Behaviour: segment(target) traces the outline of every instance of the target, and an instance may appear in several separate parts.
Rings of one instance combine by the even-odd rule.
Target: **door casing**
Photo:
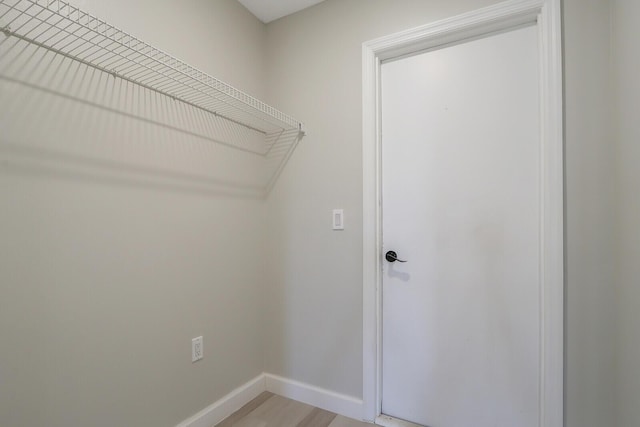
[[[562,427],[564,420],[564,170],[561,11],[561,0],[510,0],[498,4],[423,26],[387,36],[364,43],[362,52],[363,64],[363,419],[385,424],[385,418],[381,416],[381,267],[382,257],[381,198],[380,67],[382,61],[414,53],[431,50],[524,25],[536,24],[539,34],[540,57],[541,189],[542,219],[540,225],[541,244],[540,323],[540,427]]]

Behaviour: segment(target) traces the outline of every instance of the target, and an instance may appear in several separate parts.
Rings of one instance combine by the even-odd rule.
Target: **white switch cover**
[[[201,336],[194,338],[192,340],[192,362],[200,361],[203,357],[203,338],[204,337]]]
[[[344,230],[344,210],[342,209],[334,209],[333,212],[333,230]]]

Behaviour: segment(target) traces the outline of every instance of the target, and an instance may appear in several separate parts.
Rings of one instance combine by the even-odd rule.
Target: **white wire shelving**
[[[15,38],[94,68],[158,93],[175,99],[241,126],[263,134],[267,142],[274,139],[273,135],[295,133],[298,139],[304,135],[303,124],[292,117],[150,45],[94,16],[61,0],[0,0],[0,30],[8,39]]]

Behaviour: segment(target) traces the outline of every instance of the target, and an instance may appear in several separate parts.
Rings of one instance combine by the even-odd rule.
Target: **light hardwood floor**
[[[351,419],[302,403],[279,396],[269,392],[264,392],[215,427],[369,427],[373,425]]]

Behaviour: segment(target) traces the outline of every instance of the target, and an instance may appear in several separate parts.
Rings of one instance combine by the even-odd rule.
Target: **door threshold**
[[[424,426],[399,419],[386,415],[382,414],[375,418],[375,424],[384,427],[426,427]]]

